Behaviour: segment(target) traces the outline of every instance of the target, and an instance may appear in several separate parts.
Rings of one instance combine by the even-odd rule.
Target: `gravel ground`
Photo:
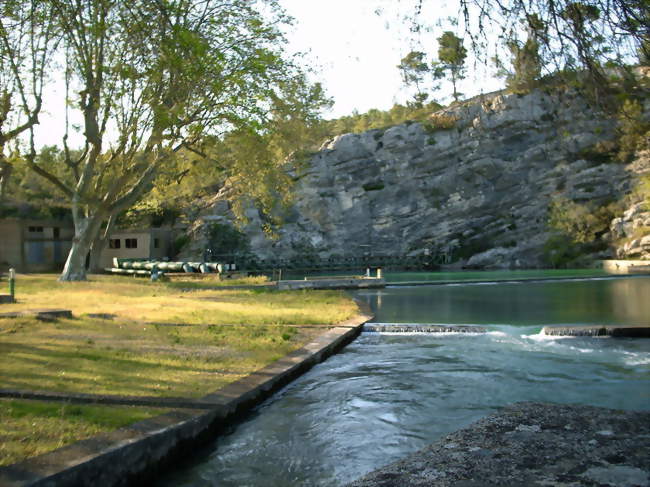
[[[625,411],[583,406],[530,403],[517,403],[481,420],[466,428],[451,434],[408,457],[375,471],[352,483],[348,487],[409,486],[455,486],[459,487],[500,486],[612,486],[621,487],[650,486],[650,412]]]

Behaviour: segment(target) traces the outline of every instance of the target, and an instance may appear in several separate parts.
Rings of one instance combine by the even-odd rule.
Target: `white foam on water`
[[[483,327],[483,325],[463,324],[433,323],[396,323],[374,322],[369,322],[365,325],[378,327],[385,326],[395,326],[405,328],[413,327],[414,331],[398,331],[394,332],[388,331],[368,330],[364,327],[362,330],[364,334],[385,335],[414,336],[428,335],[435,336],[457,336],[461,335],[474,336],[481,336],[493,334],[501,334],[506,335],[501,332],[478,332],[466,331],[468,327],[476,326],[477,327]],[[463,331],[431,331],[417,330],[418,327],[429,327],[463,327]]]
[[[570,339],[579,338],[585,338],[583,337],[564,335],[550,335],[544,334],[543,330],[536,334],[526,335],[519,335],[524,339],[543,342],[550,341]]]
[[[500,331],[489,331],[485,333],[487,335],[499,337],[503,337],[508,336],[508,334],[504,332]]]
[[[367,331],[363,331],[364,334],[379,335],[411,336],[429,335],[432,336],[483,336],[487,333],[463,332],[433,332],[423,331],[405,332]]]
[[[624,351],[623,351],[622,352],[623,356],[623,361],[626,365],[631,366],[650,365],[650,353]]]

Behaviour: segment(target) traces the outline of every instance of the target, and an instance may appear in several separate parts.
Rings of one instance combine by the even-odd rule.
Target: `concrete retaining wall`
[[[115,486],[142,485],[156,473],[162,465],[168,465],[175,459],[186,455],[199,445],[211,439],[223,428],[237,419],[240,414],[259,404],[273,393],[351,341],[360,333],[363,323],[370,319],[371,315],[362,315],[329,330],[298,350],[246,377],[200,399],[207,405],[205,410],[178,410],[73,444],[50,453],[31,458],[11,466],[0,468],[0,485],[8,487],[29,486],[37,487],[96,486],[108,487]]]
[[[364,278],[358,279],[350,278],[348,279],[327,279],[305,280],[289,280],[279,281],[277,285],[279,290],[315,289],[351,289],[380,288],[385,287],[386,283],[384,278]]]

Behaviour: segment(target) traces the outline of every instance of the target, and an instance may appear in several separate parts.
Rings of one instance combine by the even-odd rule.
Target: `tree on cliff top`
[[[35,158],[27,158],[29,167],[51,183],[68,198],[71,204],[75,230],[72,247],[60,280],[82,280],[86,278],[85,261],[89,251],[102,230],[108,230],[116,215],[133,204],[150,189],[156,175],[180,150],[200,152],[206,134],[220,135],[234,129],[257,131],[264,125],[273,97],[283,97],[282,83],[294,78],[299,69],[280,52],[285,41],[278,27],[289,21],[274,0],[247,1],[243,0],[170,0],[121,2],[116,0],[48,0],[41,3],[52,6],[54,20],[61,31],[62,39],[59,55],[65,59],[66,99],[68,109],[80,111],[85,146],[79,155],[69,149],[64,137],[64,176],[40,166]]]
[[[542,49],[546,52],[545,60],[548,64],[548,72],[571,72],[579,71],[587,74],[582,84],[587,82],[589,90],[598,97],[602,91],[614,87],[609,82],[612,67],[623,69],[635,62],[635,54],[638,50],[642,52],[648,47],[646,40],[650,37],[650,4],[644,0],[459,0],[469,38],[476,50],[486,43],[489,25],[496,29],[507,44],[515,43],[520,34],[519,23],[522,19],[531,43],[528,50],[533,54],[535,49]]]
[[[465,69],[465,61],[467,57],[467,50],[463,45],[463,40],[450,31],[445,31],[442,36],[437,39],[439,45],[438,54],[439,61],[434,66],[434,72],[439,72],[438,77],[447,71],[452,82],[454,100],[458,101],[460,94],[457,90],[457,83],[465,77],[464,73]]]

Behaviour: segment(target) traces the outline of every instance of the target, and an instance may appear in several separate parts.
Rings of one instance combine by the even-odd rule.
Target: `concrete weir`
[[[156,474],[173,460],[188,455],[200,445],[212,439],[246,412],[315,365],[334,353],[358,336],[364,323],[373,317],[363,314],[346,322],[336,325],[306,345],[273,363],[196,401],[205,403],[203,410],[193,403],[194,409],[180,409],[118,429],[6,467],[0,467],[0,487],[62,487],[147,485]]]
[[[422,324],[394,324],[372,323],[366,323],[363,327],[363,332],[386,333],[486,333],[487,331],[484,327],[469,325],[444,325]]]
[[[299,280],[282,280],[277,283],[277,289],[282,290],[315,289],[355,289],[382,288],[386,286],[386,282],[384,278],[365,277],[366,278],[322,278]]]
[[[628,326],[606,325],[590,325],[588,326],[545,326],[542,330],[542,334],[550,336],[601,336],[624,337],[650,337],[650,326]]]

